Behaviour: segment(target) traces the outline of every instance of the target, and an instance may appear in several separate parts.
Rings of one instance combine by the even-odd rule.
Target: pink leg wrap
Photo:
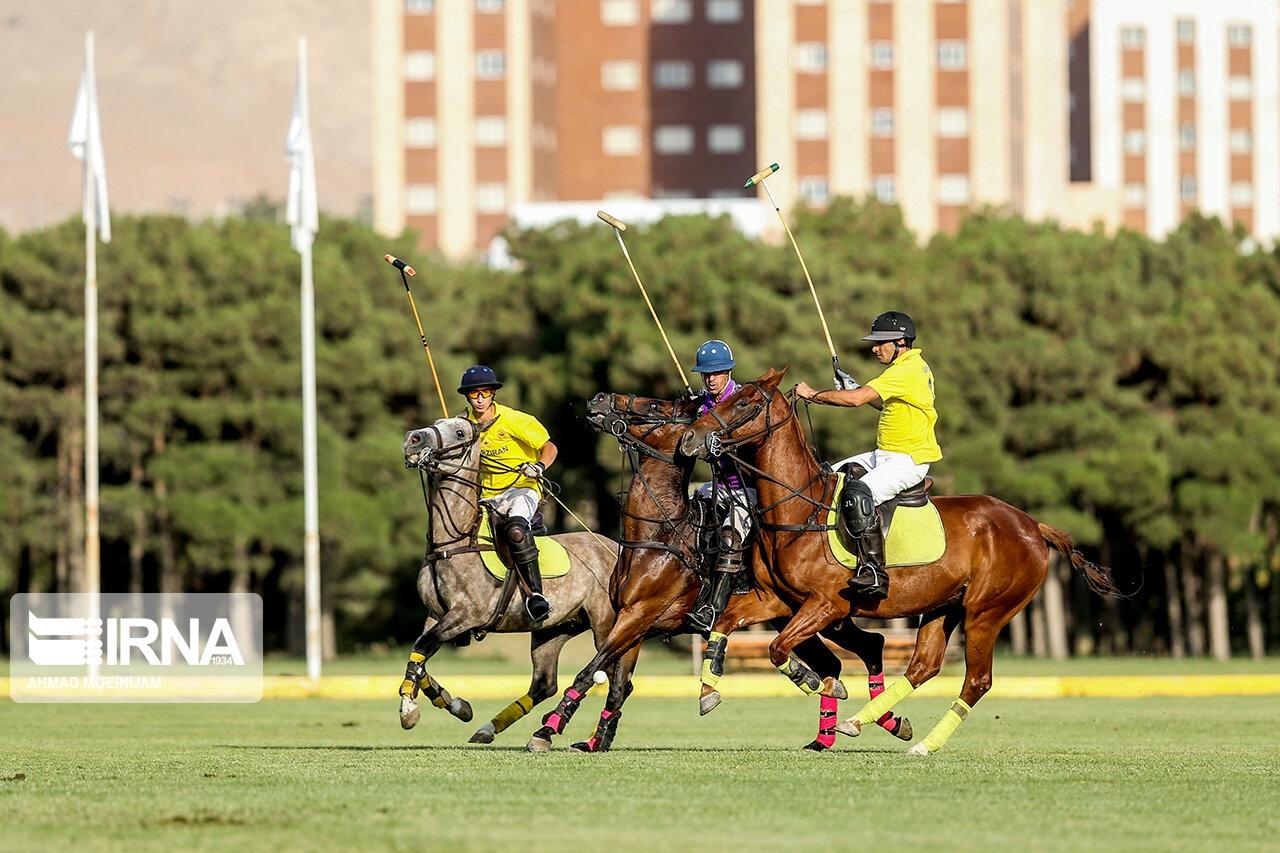
[[[587,740],[587,746],[589,750],[593,752],[596,750],[599,743],[599,736],[594,734]],[[601,711],[601,720],[602,724],[610,719],[614,714],[607,708]]]
[[[565,692],[565,697],[575,702],[581,701],[583,694],[572,688],[568,688]]]
[[[835,727],[838,717],[838,700],[833,697],[820,696],[819,730],[816,741],[825,747],[830,748],[834,745],[836,738]]]
[[[557,734],[561,734],[564,723],[563,717],[557,712],[552,712],[547,718],[545,725]]]
[[[885,690],[883,674],[875,675],[868,675],[868,685],[870,698],[874,699]],[[882,717],[877,720],[877,724],[891,733],[895,725],[895,721],[891,711],[885,713]]]

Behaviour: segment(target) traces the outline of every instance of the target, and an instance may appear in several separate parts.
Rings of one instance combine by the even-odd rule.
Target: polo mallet
[[[436,368],[425,334],[416,305],[409,286],[408,277],[414,276],[416,272],[412,266],[390,254],[385,254],[383,259],[400,271],[410,306],[419,332],[420,338],[435,385],[444,418],[448,418],[449,414]]]
[[[837,354],[829,330],[825,316],[809,271],[797,243],[784,215],[774,199],[765,179],[780,170],[779,164],[773,163],[750,177],[744,184],[744,190],[759,186],[764,190],[781,221],[799,260],[815,305],[832,361],[836,388],[842,389],[847,387],[846,380],[856,388],[856,384],[848,374],[841,371]]]
[[[654,307],[640,278],[623,239],[622,233],[627,227],[625,223],[601,209],[597,214],[598,218],[612,227],[632,273],[650,312],[658,328],[667,350],[680,378],[679,381],[691,398],[693,392],[687,380]]]

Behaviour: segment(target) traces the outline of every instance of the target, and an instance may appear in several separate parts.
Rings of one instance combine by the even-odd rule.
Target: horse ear
[[[768,385],[773,388],[777,388],[785,377],[789,369],[789,365],[785,365],[781,370],[776,370],[770,369],[769,373],[759,381]]]
[[[777,371],[771,367],[767,372],[756,379],[756,383],[767,384],[771,382],[777,372]]]

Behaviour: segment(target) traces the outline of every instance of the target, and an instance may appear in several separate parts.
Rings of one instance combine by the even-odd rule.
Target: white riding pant
[[[485,502],[498,512],[509,518],[521,518],[531,522],[538,510],[540,498],[535,490],[528,488],[513,488],[494,497],[485,499]]]
[[[708,482],[699,487],[696,492],[696,497],[710,501],[715,493],[719,507],[729,509],[722,527],[734,529],[741,541],[745,542],[753,527],[750,509],[758,504],[758,494],[755,488],[729,489],[722,484],[714,490],[712,482]]]
[[[870,489],[877,506],[893,498],[903,490],[916,485],[923,481],[929,469],[929,463],[917,464],[909,454],[880,450],[879,449],[842,459],[833,465],[834,470],[851,461],[861,465],[869,471],[861,479]]]

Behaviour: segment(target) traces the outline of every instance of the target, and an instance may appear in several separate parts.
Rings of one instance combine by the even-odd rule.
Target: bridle
[[[609,412],[599,413],[602,420],[598,425],[588,417],[588,421],[595,428],[613,435],[623,447],[624,451],[640,453],[670,464],[676,464],[675,455],[663,453],[647,443],[646,439],[659,428],[677,424],[690,425],[695,421],[692,416],[666,415],[653,410],[645,411],[636,409],[636,401],[641,398],[634,394],[624,396],[627,402],[625,407],[619,407],[614,395],[610,395]],[[650,427],[638,437],[631,435],[630,429],[636,426]]]
[[[780,392],[763,384],[759,380],[745,383],[742,388],[752,387],[764,398],[732,421],[726,421],[714,407],[707,412],[720,424],[720,429],[707,434],[703,439],[709,456],[718,457],[768,434],[783,426],[795,416],[794,403],[789,404],[787,417],[775,424],[771,422],[773,403]],[[765,423],[761,429],[751,434],[738,437],[731,437],[734,432],[755,420],[764,411]]]
[[[479,514],[469,526],[454,518],[445,501],[441,527],[446,538],[440,541],[435,540],[434,494],[439,491],[462,495],[473,494],[475,500],[468,502],[478,504],[481,491],[481,467],[463,464],[480,438],[481,431],[472,424],[470,438],[463,442],[447,446],[443,432],[436,423],[424,428],[436,437],[436,447],[426,447],[419,451],[419,459],[413,463],[406,460],[405,467],[418,469],[428,516],[426,561],[433,563],[459,554],[487,550],[478,544]],[[465,540],[468,544],[464,547],[451,548],[446,547]]]

